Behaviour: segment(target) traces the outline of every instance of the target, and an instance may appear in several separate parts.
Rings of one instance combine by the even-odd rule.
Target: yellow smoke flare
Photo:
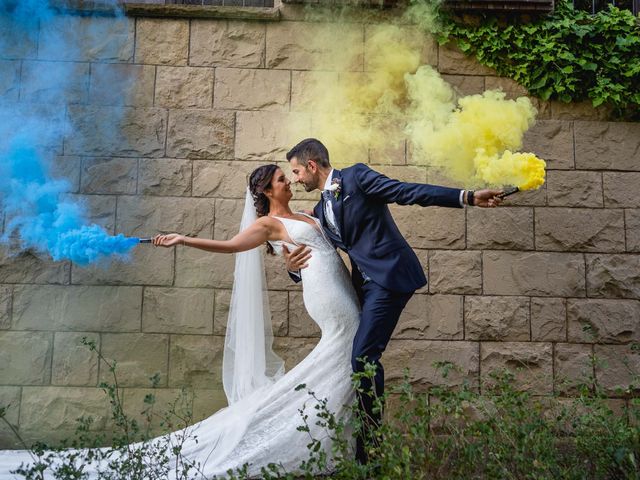
[[[386,163],[404,163],[405,151],[412,152],[408,163],[432,167],[459,184],[469,188],[513,185],[523,189],[539,188],[544,182],[544,161],[529,153],[514,153],[521,148],[523,135],[534,124],[536,111],[528,98],[507,99],[502,91],[492,91],[458,98],[452,87],[432,67],[423,64],[428,53],[429,38],[413,27],[387,24],[365,25],[365,47],[363,52],[361,43],[345,42],[347,38],[357,38],[358,25],[353,23],[333,24],[329,27],[331,34],[318,36],[320,45],[311,47],[335,52],[342,60],[330,73],[319,63],[317,72],[310,72],[293,108],[311,112],[311,134],[324,142],[329,150],[333,164],[340,167],[359,162]]]
[[[520,190],[526,190],[537,189],[544,183],[545,175],[545,162],[531,153],[513,153],[507,150],[500,155],[488,155],[480,148],[474,160],[475,168],[477,172],[477,176],[487,184],[500,186],[505,185],[511,185],[519,187]]]

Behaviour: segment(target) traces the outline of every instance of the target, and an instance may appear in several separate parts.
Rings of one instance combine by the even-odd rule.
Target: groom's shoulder
[[[356,175],[364,173],[372,169],[363,163],[357,163],[353,165],[340,170],[342,176],[349,175]]]

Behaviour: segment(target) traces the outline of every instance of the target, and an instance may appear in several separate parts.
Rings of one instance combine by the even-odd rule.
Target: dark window
[[[174,5],[178,4],[180,5],[215,6],[233,6],[256,7],[274,7],[274,0],[122,0],[123,3],[136,3],[162,5]]]
[[[621,9],[627,9],[632,11],[634,15],[638,15],[640,12],[640,0],[573,0],[575,8],[581,10],[595,13],[604,9],[610,4],[611,4]]]

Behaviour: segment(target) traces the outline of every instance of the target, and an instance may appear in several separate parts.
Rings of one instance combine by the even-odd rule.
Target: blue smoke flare
[[[20,95],[7,98],[0,97],[0,202],[4,215],[4,230],[0,240],[12,252],[29,249],[48,254],[56,261],[69,260],[81,265],[86,265],[114,255],[123,260],[139,240],[122,235],[112,236],[103,228],[95,224],[89,224],[87,212],[82,204],[62,197],[71,190],[69,181],[54,179],[50,171],[51,159],[60,152],[65,136],[72,132],[74,120],[67,106],[59,103],[74,86],[76,62],[48,60],[45,89],[38,84],[25,90],[24,83],[33,80],[21,78]],[[0,0],[0,59],[37,61],[51,52],[64,56],[83,58],[78,52],[87,47],[76,42],[54,25],[60,14],[53,9],[48,0]],[[116,6],[116,0],[97,2],[104,6]],[[113,124],[116,129],[119,119],[114,119]]]
[[[69,183],[64,180],[52,180],[38,152],[23,139],[13,139],[9,150],[0,155],[0,192],[6,217],[5,231],[0,241],[11,244],[17,243],[20,249],[33,249],[37,251],[49,253],[54,260],[70,260],[83,266],[114,254],[123,258],[139,242],[139,238],[129,238],[122,235],[111,236],[99,225],[87,225],[86,212],[80,203],[60,199],[61,195],[69,190]]]

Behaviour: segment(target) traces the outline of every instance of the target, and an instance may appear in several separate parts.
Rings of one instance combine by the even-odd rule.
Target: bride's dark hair
[[[253,199],[256,212],[258,217],[266,216],[269,212],[269,200],[264,192],[271,187],[271,182],[276,171],[279,167],[274,164],[267,164],[257,168],[249,175],[249,189]],[[275,253],[273,248],[270,243],[267,242],[267,252],[271,254]]]

